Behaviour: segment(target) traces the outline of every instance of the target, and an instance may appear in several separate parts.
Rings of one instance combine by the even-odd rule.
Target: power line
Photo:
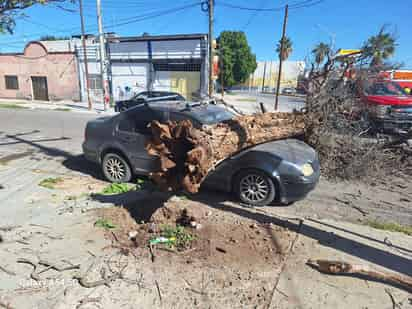
[[[283,7],[266,8],[248,7],[236,5],[222,1],[217,2],[218,5],[226,7],[235,9],[251,11],[266,12],[282,11],[285,8]],[[305,0],[303,1],[297,2],[290,5],[290,9],[306,8],[320,3],[326,0]]]
[[[106,29],[109,28],[117,27],[126,25],[141,21],[158,17],[162,16],[176,13],[176,12],[185,10],[189,8],[196,7],[194,6],[200,5],[200,1],[192,4],[174,8],[172,9],[165,10],[158,13],[153,13],[143,17],[138,17],[132,18],[128,21],[123,22],[114,24],[107,26],[105,26]]]
[[[160,11],[149,13],[144,14],[136,16],[120,19],[120,22],[104,25],[104,29],[110,29],[116,27],[127,25],[142,21],[159,17],[166,15],[172,14],[194,7],[202,3],[199,1],[191,4]],[[79,31],[78,26],[73,28],[61,29],[57,33],[69,33],[75,31]],[[98,26],[93,25],[87,25],[87,32],[96,31]],[[44,34],[44,32],[36,33],[29,36],[23,36],[23,38],[33,38]],[[18,41],[12,42],[9,43],[15,43],[17,44],[22,43],[26,43],[26,40],[22,41]]]
[[[251,24],[254,18],[260,14],[260,11],[255,11],[255,12],[251,14],[251,15],[246,23],[242,28],[244,30]],[[260,4],[260,8],[261,7],[265,6],[268,1],[269,0],[262,0]]]

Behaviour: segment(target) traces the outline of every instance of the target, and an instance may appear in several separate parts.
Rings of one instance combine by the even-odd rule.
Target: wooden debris
[[[89,281],[87,278],[89,272],[94,265],[94,262],[89,268],[84,275],[76,275],[72,278],[78,280],[79,284],[83,287],[88,288],[93,288],[104,285],[108,287],[110,287],[110,283],[111,283],[119,279],[122,279],[127,281],[129,280],[125,278],[123,274],[124,270],[127,268],[128,264],[126,264],[117,272],[110,271],[111,273],[110,275],[106,274],[106,272],[104,268],[102,268],[100,273],[101,273],[102,280],[93,281]]]
[[[155,282],[158,294],[160,301],[161,303],[162,301],[162,296],[159,284],[157,280],[155,280]]]
[[[267,113],[250,116],[239,116],[231,120],[209,126],[204,126],[201,130],[193,127],[191,121],[185,120],[178,123],[170,121],[164,124],[154,120],[151,124],[152,137],[146,142],[146,149],[149,155],[159,157],[159,170],[149,176],[163,189],[169,191],[185,190],[191,193],[197,193],[201,184],[208,174],[220,162],[244,149],[267,142],[302,135],[304,131],[303,113]]]
[[[5,232],[9,232],[13,230],[22,227],[20,226],[0,226],[0,231]]]
[[[79,303],[76,307],[76,309],[80,309],[83,305],[90,303],[97,303],[101,301],[101,298],[99,297],[97,298],[85,298],[79,301]]]
[[[412,290],[412,279],[411,277],[395,273],[384,271],[379,271],[372,268],[366,265],[357,264],[353,264],[345,262],[336,261],[320,260],[308,260],[306,264],[320,271],[328,274],[341,275],[349,275],[347,274],[359,275],[371,278],[380,281],[396,285],[397,286],[401,286],[409,290]]]
[[[7,274],[11,276],[16,276],[16,273],[7,269],[4,267],[0,265],[0,270]]]
[[[224,249],[220,247],[216,247],[216,249],[217,251],[225,254],[226,253],[228,252]]]
[[[69,270],[79,269],[81,265],[72,265],[65,267],[60,267],[52,263],[42,260],[38,261],[37,263],[27,259],[21,258],[17,260],[17,263],[29,264],[30,265],[34,268],[30,276],[33,280],[37,281],[41,281],[40,274],[52,269],[56,271],[61,272]],[[46,268],[40,271],[38,271],[39,266],[45,266]]]
[[[88,279],[84,276],[79,276],[77,275],[73,277],[74,279],[78,280],[79,284],[83,287],[88,288],[93,288],[104,285],[109,286],[114,281],[118,279],[121,279],[122,277],[121,273],[116,273],[111,275],[107,276],[103,279],[95,281],[88,281]]]

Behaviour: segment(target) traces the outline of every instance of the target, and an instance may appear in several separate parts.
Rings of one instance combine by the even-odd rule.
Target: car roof
[[[213,104],[204,104],[199,102],[177,101],[164,101],[162,102],[152,102],[145,105],[148,106],[153,110],[168,113],[177,113],[185,116],[189,118],[193,118],[197,120],[202,123],[207,119],[214,119],[214,115],[225,113],[225,115],[229,114],[235,115],[224,107]]]
[[[178,112],[184,114],[193,115],[197,115],[195,114],[201,115],[206,113],[208,114],[217,112],[226,111],[223,107],[212,104],[203,104],[199,102],[177,101],[169,101],[157,102],[155,101],[148,104],[152,109],[160,111],[169,112]]]

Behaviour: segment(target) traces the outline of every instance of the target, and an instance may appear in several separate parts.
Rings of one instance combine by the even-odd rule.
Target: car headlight
[[[307,163],[308,164],[304,164],[301,168],[302,174],[306,177],[307,177],[311,176],[314,172],[314,170],[311,164]]]

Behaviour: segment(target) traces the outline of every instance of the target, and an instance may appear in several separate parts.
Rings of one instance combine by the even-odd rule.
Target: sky
[[[288,3],[291,7],[288,20],[287,34],[293,42],[293,52],[289,60],[305,60],[318,42],[334,42],[335,48],[351,49],[360,48],[365,40],[372,35],[376,34],[383,25],[396,34],[398,46],[392,61],[403,62],[406,68],[412,69],[412,0],[274,0],[215,0],[215,36],[224,30],[241,30],[246,33],[249,43],[258,60],[273,60],[277,58],[275,52],[277,42],[281,36],[284,12],[283,7]],[[104,28],[105,32],[114,32],[123,36],[138,36],[146,32],[152,35],[167,34],[208,33],[208,14],[202,10],[200,0],[101,0]],[[38,39],[42,35],[53,35],[66,36],[80,33],[80,21],[78,5],[67,4],[62,7],[50,4],[46,6],[37,5],[24,11],[24,15],[17,18],[15,31],[13,35],[0,34],[0,52],[21,51],[27,42]],[[87,33],[97,33],[96,0],[83,0]]]

